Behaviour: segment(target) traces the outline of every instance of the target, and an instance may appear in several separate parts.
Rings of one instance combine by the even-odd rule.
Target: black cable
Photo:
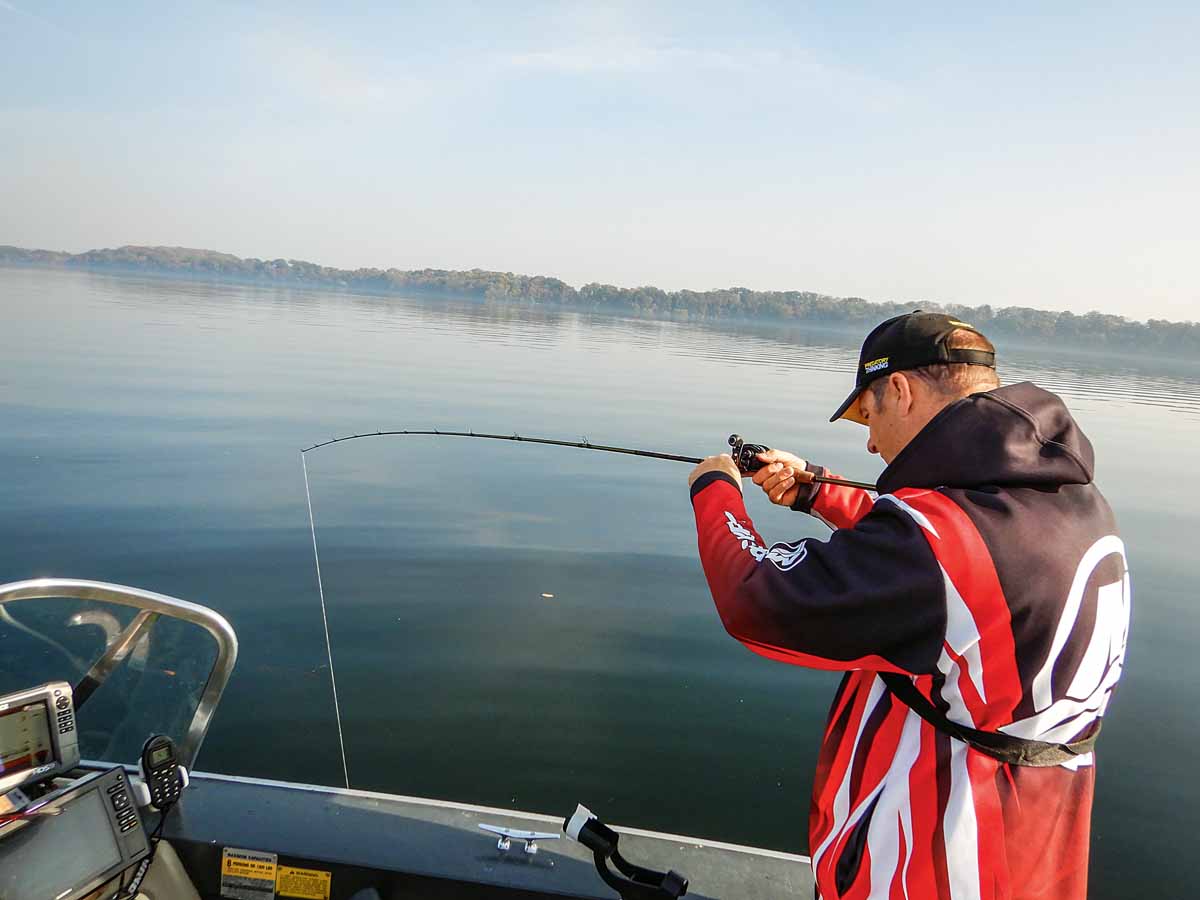
[[[159,821],[149,838],[150,848],[148,855],[138,867],[137,871],[127,886],[123,884],[109,900],[132,900],[136,897],[142,883],[154,859],[159,842],[161,841],[167,815],[174,804],[174,801],[161,808]],[[125,876],[122,872],[122,882]]]

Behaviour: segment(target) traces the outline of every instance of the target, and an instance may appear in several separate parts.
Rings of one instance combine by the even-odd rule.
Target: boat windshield
[[[52,681],[68,681],[75,690],[80,755],[86,760],[135,764],[147,737],[164,733],[176,741],[183,764],[191,766],[207,729],[208,719],[236,655],[236,642],[225,620],[203,607],[148,592],[95,582],[46,580],[0,585],[0,692],[5,694]]]

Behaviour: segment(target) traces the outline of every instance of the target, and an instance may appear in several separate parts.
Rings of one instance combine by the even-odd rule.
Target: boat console
[[[52,682],[0,696],[0,897],[4,900],[82,900],[86,898],[135,897],[153,858],[157,837],[146,834],[139,806],[164,811],[177,799],[179,786],[186,783],[186,771],[172,765],[176,759],[174,741],[159,734],[146,743],[140,782],[120,766],[81,768],[73,691],[68,682]],[[162,900],[190,894],[175,892]]]
[[[156,858],[156,848],[169,811],[187,783],[187,767],[195,757],[236,656],[236,639],[227,623],[212,611],[158,594],[98,582],[42,580],[0,586],[0,641],[7,665],[0,672],[0,899],[11,900],[108,900],[139,897],[150,900],[198,900],[194,886],[169,846]],[[188,675],[179,685],[162,686],[145,670],[154,646],[189,657],[193,667],[176,662],[157,671]],[[50,675],[69,676],[30,686],[18,682]],[[157,733],[162,723],[184,743],[180,749],[171,733]]]

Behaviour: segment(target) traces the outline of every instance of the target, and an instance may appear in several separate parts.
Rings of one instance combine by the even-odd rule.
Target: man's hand
[[[796,501],[800,484],[812,482],[813,473],[806,471],[806,460],[787,452],[773,449],[758,454],[758,458],[767,464],[754,473],[753,478],[754,483],[759,485],[772,503],[789,507]]]
[[[706,473],[716,471],[723,472],[731,476],[741,489],[741,480],[742,476],[732,458],[728,453],[708,457],[701,461],[691,472],[688,479],[689,489],[696,480]]]

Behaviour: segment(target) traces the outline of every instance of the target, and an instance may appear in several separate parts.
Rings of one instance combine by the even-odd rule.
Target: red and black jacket
[[[805,486],[794,507],[817,516],[835,529],[829,540],[766,544],[752,526],[737,482],[722,473],[708,473],[692,486],[701,561],[722,621],[729,632],[757,653],[783,662],[848,672],[834,699],[818,764],[810,822],[810,847],[820,898],[1085,898],[1094,759],[1090,753],[1062,766],[1035,769],[1001,763],[936,730],[891,694],[877,675],[882,672],[905,674],[945,717],[962,726],[1039,741],[1067,742],[1090,730],[1103,714],[1121,671],[1129,618],[1129,579],[1124,553],[1110,508],[1092,483],[1093,449],[1058,397],[1025,382],[958,400],[939,413],[890,464],[879,480],[880,496],[837,485]]]

